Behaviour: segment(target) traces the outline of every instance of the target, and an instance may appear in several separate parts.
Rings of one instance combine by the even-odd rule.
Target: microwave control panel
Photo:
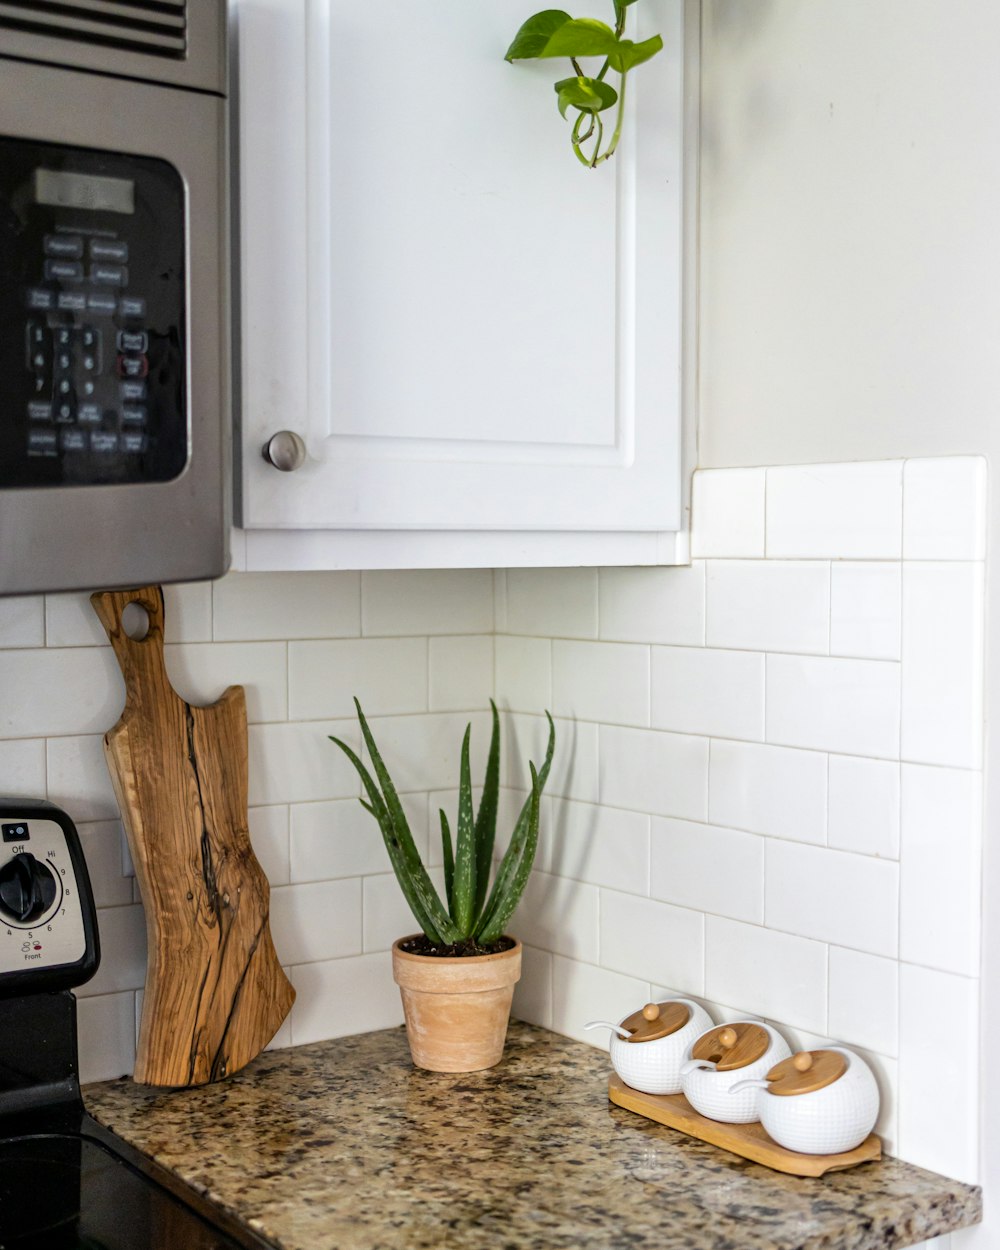
[[[0,137],[0,424],[0,488],[166,482],[178,476],[187,465],[189,440],[186,407],[184,184],[174,167],[162,160]]]
[[[29,819],[5,816],[0,821],[0,975],[78,964],[86,955],[87,943],[84,925],[84,901],[65,831],[55,820],[33,817]]]

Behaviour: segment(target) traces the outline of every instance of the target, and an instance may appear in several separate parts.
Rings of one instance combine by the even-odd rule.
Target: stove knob
[[[0,868],[0,914],[18,923],[29,923],[44,914],[55,900],[57,887],[52,873],[45,863],[38,860],[29,852],[22,852],[12,858]]]

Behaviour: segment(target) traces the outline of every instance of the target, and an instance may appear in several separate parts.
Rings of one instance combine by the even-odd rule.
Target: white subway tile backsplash
[[[900,968],[900,1014],[899,1081],[900,1086],[899,1151],[902,1157],[949,1176],[973,1183],[978,1179],[979,1068],[978,1049],[979,1025],[978,982],[972,979],[903,963]]]
[[[730,561],[716,560],[707,564],[706,642],[709,647],[824,654],[830,650],[830,565],[821,561]]]
[[[0,794],[36,797],[43,797],[46,792],[46,744],[43,738],[21,738],[0,741]]]
[[[830,653],[839,656],[899,660],[901,648],[901,567],[899,563],[875,562],[834,562],[831,567],[831,598]]]
[[[467,570],[385,571],[364,572],[361,576],[362,633],[367,636],[446,635],[491,633],[494,628],[493,575],[489,569]]]
[[[197,706],[206,706],[216,702],[230,685],[241,685],[245,691],[248,721],[252,724],[286,720],[288,707],[286,644],[279,642],[249,643],[176,644],[165,647],[165,665],[172,685],[180,697]]]
[[[557,638],[597,639],[598,635],[598,574],[596,569],[510,569],[506,571],[506,632]]]
[[[831,945],[829,956],[829,1017],[828,1026],[831,1036],[850,1046],[861,1046],[888,1056],[896,1056],[898,1048],[899,965],[895,959],[883,958]]]
[[[95,977],[75,991],[78,998],[86,998],[142,988],[145,982],[146,964],[146,932],[144,911],[141,906],[131,904],[127,906],[102,908],[98,912],[98,928],[101,946],[101,962]]]
[[[486,706],[494,690],[494,643],[492,637],[474,635],[454,637],[431,637],[428,643],[429,678],[428,685],[428,710],[433,711],[477,711]]]
[[[351,797],[360,794],[360,782],[351,764],[336,745],[328,740],[328,735],[334,735],[347,743],[356,752],[360,752],[360,731],[356,721],[333,720],[320,722],[251,725],[248,733],[249,803],[253,807]]]
[[[397,1026],[404,1021],[399,991],[392,978],[391,957],[387,951],[306,964],[289,968],[289,975],[297,994],[290,1017],[292,1045],[301,1045],[324,1039]]]
[[[654,647],[652,651],[652,725],[658,729],[738,739],[759,741],[764,739],[764,655],[741,651],[670,647]]]
[[[851,559],[900,559],[902,542],[902,461],[779,467],[767,469],[767,554],[768,558]]]
[[[902,765],[901,846],[900,957],[907,961],[973,977],[979,974],[981,884],[982,776],[976,772],[906,764]]]
[[[49,647],[93,646],[109,646],[108,637],[86,593],[69,593],[45,595],[45,644]],[[165,642],[209,642],[212,638],[212,583],[205,582],[163,586]],[[6,638],[0,625],[0,637]]]
[[[278,806],[250,808],[248,814],[249,830],[253,851],[271,886],[288,884],[290,880],[289,841],[289,810],[287,806]]]
[[[547,874],[536,869],[532,872],[510,926],[524,942],[535,947],[589,963],[597,964],[599,948],[599,893],[597,887]]]
[[[420,926],[414,917],[401,890],[395,874],[391,873],[363,878],[363,950],[367,953],[377,951],[389,951],[396,940],[420,931]],[[439,893],[443,898],[443,891],[439,889]]]
[[[599,789],[601,804],[611,807],[698,820],[707,819],[709,742],[706,738],[647,730],[599,726],[600,762]]]
[[[756,558],[765,555],[765,486],[766,474],[764,469],[701,470],[694,475],[692,491],[692,555],[696,558]]]
[[[599,625],[601,638],[612,641],[698,646],[705,642],[705,562],[696,561],[687,567],[659,568],[602,568],[599,572]]]
[[[650,705],[650,654],[648,646],[556,640],[552,644],[553,686],[553,711],[560,715],[585,720],[645,727],[649,725]]]
[[[323,802],[294,804],[290,810],[290,878],[292,882],[314,881],[390,872],[391,866],[377,822],[355,798]],[[421,855],[425,855],[427,846],[427,816],[425,795],[408,793],[400,798],[413,838]]]
[[[580,723],[554,717],[556,738],[553,761],[544,794],[575,799],[586,802],[596,802],[598,795],[598,725],[591,723]],[[544,717],[513,714],[504,718],[501,751],[501,782],[511,788],[527,792],[530,788],[529,758],[539,769],[543,763],[549,735],[548,723]],[[483,768],[473,765],[473,777],[483,777]],[[457,770],[451,784],[457,784]]]
[[[832,850],[772,840],[767,846],[765,918],[769,927],[875,954],[896,957],[898,950],[898,913],[899,877],[896,863]]]
[[[903,568],[902,756],[909,761],[976,769],[982,767],[983,701],[984,567],[974,563],[906,563]]]
[[[136,1043],[136,1018],[135,995],[132,991],[79,999],[77,1005],[77,1016],[79,1047],[79,1076],[81,1083],[113,1079],[130,1074],[134,1067]]]
[[[25,596],[21,597],[0,597],[0,644],[6,648],[32,648],[45,646],[45,611],[43,596]]]
[[[899,758],[900,665],[886,661],[768,655],[766,679],[767,700],[766,737],[770,743],[891,759]]]
[[[118,666],[109,648],[0,650],[0,689],[4,693],[0,709],[0,738],[14,738],[104,732],[116,724],[124,705],[124,683]]]
[[[983,457],[953,457],[910,460],[904,466],[904,512],[903,557],[908,560],[981,560],[985,558],[987,503],[987,465]]]
[[[285,966],[358,954],[362,952],[362,884],[359,878],[275,887],[271,892],[270,926],[279,961]]]
[[[757,835],[687,821],[654,817],[651,830],[650,892],[652,897],[703,912],[761,924],[764,917],[764,840]]]
[[[554,801],[551,823],[543,820],[539,841],[538,864],[548,872],[633,894],[646,895],[649,891],[649,867],[650,817],[646,814],[603,806],[565,801]]]
[[[49,739],[46,745],[47,796],[49,800],[66,809],[75,821],[94,821],[119,818],[119,809],[104,756],[102,736],[94,734]]]
[[[701,994],[704,989],[704,917],[701,913],[650,899],[642,899],[603,888],[600,893],[600,963],[604,967],[652,982],[670,984],[680,993]]]
[[[420,791],[457,786],[459,780],[462,742],[466,726],[471,724],[470,763],[473,779],[484,775],[490,736],[489,714],[485,711],[471,714],[450,713],[372,718],[369,723],[377,747],[398,791]]]
[[[499,708],[530,713],[552,707],[552,642],[548,639],[498,635],[495,639],[495,699]]]
[[[91,823],[82,823],[77,826],[94,893],[97,906],[101,908],[125,906],[133,902],[133,890],[132,879],[122,874],[122,843],[124,835],[119,821],[104,821]]]
[[[354,714],[354,697],[358,697],[367,718],[426,711],[428,700],[428,647],[426,638],[358,639],[291,642],[288,647],[289,715],[292,720],[309,720]]]
[[[281,640],[356,637],[360,632],[360,603],[361,575],[354,572],[273,572],[269,573],[233,573],[212,584],[214,638],[219,641]]]
[[[740,1013],[749,1012],[819,1033],[825,1033],[827,1025],[827,948],[825,944],[726,919],[708,916],[706,920],[706,996],[715,1002],[733,1004]]]
[[[596,1019],[616,1021],[623,1019],[649,999],[650,986],[647,981],[556,955],[552,960],[553,990],[552,1026],[557,1032],[606,1050],[608,1043],[607,1030],[585,1030],[583,1025]]]
[[[830,755],[829,760],[829,813],[828,842],[831,847],[895,860],[899,853],[900,799],[900,767],[899,763],[848,756]]]
[[[546,1028],[552,1028],[552,965],[553,957],[550,953],[522,944],[522,976],[515,987],[512,1012],[514,1018]]]
[[[711,744],[709,771],[709,819],[711,823],[798,841],[822,844],[826,839],[827,805],[827,756],[819,752],[714,739]]]

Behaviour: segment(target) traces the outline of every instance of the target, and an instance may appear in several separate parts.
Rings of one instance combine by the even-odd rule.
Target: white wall
[[[1000,331],[1000,77],[996,72],[1000,10],[991,0],[704,0],[701,249],[700,464],[735,466],[972,452],[986,455],[995,469],[1000,448],[1000,372],[995,368]],[[996,813],[1000,752],[995,734],[987,744],[987,804],[984,879],[983,1055],[994,1052],[1000,1039],[1000,933],[1000,855]],[[1000,1137],[992,1128],[1000,1112],[1000,1091],[988,1063],[983,1069],[982,1174],[987,1190],[986,1222],[975,1244],[1000,1244],[991,1195],[1000,1194]],[[987,652],[986,722],[1000,715],[1000,675]],[[1000,614],[1000,580],[991,566],[987,590],[989,620]],[[992,549],[1000,538],[1000,514],[994,501],[989,524]]]

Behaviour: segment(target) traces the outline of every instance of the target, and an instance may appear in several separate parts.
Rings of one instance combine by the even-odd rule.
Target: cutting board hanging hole
[[[146,639],[149,633],[151,623],[149,611],[139,601],[134,601],[125,605],[121,618],[121,627],[125,634],[134,642],[140,642]]]

